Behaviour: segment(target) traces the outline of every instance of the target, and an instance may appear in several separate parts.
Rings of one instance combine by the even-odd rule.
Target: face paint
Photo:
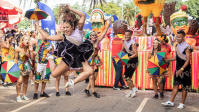
[[[186,25],[187,27],[188,22],[186,18],[177,18],[173,20],[172,19],[172,24],[174,28],[177,26],[181,26]]]
[[[97,33],[97,37],[100,37],[103,32],[104,31],[106,27],[104,23],[104,20],[102,19],[93,19],[91,22],[92,27],[92,31],[95,31]]]
[[[103,25],[103,23],[101,22],[92,22],[92,29],[98,28],[98,29],[102,27]]]
[[[177,35],[177,31],[183,30],[185,33],[186,35],[189,30],[189,24],[186,18],[175,18],[177,19],[173,19],[171,22],[172,25],[171,28],[174,34]]]

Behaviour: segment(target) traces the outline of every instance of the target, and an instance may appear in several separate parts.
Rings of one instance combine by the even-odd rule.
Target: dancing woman
[[[85,90],[85,94],[86,92],[87,96],[91,96],[89,90],[91,88],[93,93],[96,98],[100,98],[100,95],[99,94],[95,92],[94,85],[96,79],[98,74],[98,68],[100,64],[100,60],[98,55],[99,47],[99,45],[98,47],[100,41],[105,37],[106,32],[107,32],[109,27],[111,23],[110,19],[109,21],[108,19],[106,29],[104,30],[102,34],[98,39],[97,34],[97,33],[93,31],[94,32],[91,32],[89,36],[91,41],[93,42],[95,50],[95,52],[92,58],[88,61],[90,65],[94,70],[94,72],[89,78],[89,83],[86,89]]]
[[[157,90],[159,85],[160,93],[160,97],[162,100],[164,96],[163,93],[163,84],[162,82],[164,78],[169,76],[168,72],[164,72],[164,73],[160,75],[158,74],[152,75],[147,71],[152,79],[153,81],[153,87],[155,94],[155,96],[153,98],[157,99],[159,96],[158,97],[158,92]],[[151,59],[151,56],[153,56],[157,55],[158,52],[161,51],[161,45],[159,40],[157,38],[155,41],[154,39],[153,46],[153,47],[150,51],[148,57],[148,59]]]
[[[21,70],[19,80],[18,78],[16,87],[17,97],[17,102],[22,102],[20,95],[21,87],[22,81],[23,83],[23,90],[22,99],[25,100],[29,100],[29,98],[27,98],[26,94],[28,85],[28,81],[29,75],[31,72],[31,62],[34,60],[33,55],[33,47],[30,45],[29,40],[30,42],[30,37],[26,35],[27,36],[23,36],[20,41],[19,45],[15,50],[15,63],[17,63],[20,69]]]
[[[85,42],[83,42],[83,28],[85,20],[85,14],[81,12],[70,8],[69,5],[66,5],[66,7],[62,8],[60,12],[60,15],[62,15],[63,25],[64,32],[60,35],[56,35],[50,36],[46,33],[40,28],[38,23],[36,21],[36,25],[39,31],[47,40],[56,41],[61,41],[64,37],[64,41],[66,45],[62,54],[63,59],[62,60],[56,68],[53,61],[51,61],[50,65],[54,70],[51,72],[52,76],[56,78],[66,72],[70,69],[75,70],[82,70],[79,72],[81,72],[77,78],[73,80],[70,79],[69,82],[66,83],[65,87],[73,86],[75,84],[86,79],[87,78],[91,75],[92,75],[94,71],[85,61],[89,60],[91,56],[92,56],[94,52],[94,48],[92,42],[89,40],[85,40]],[[80,16],[80,19],[77,19],[75,15],[76,14]]]

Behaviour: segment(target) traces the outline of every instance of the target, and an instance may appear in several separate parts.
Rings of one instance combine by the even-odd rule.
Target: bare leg
[[[44,90],[46,86],[46,83],[44,82],[42,82],[41,94],[43,94]]]
[[[66,73],[69,69],[68,65],[64,61],[61,61],[57,67],[54,69],[54,67],[52,67],[52,71],[51,71],[51,74],[54,78],[57,78],[58,76],[61,76],[62,74]],[[50,65],[52,62],[50,62]],[[54,62],[53,62],[54,63]],[[53,69],[54,69],[54,70]]]
[[[187,93],[185,89],[182,89],[182,99],[181,103],[184,104],[187,96]]]
[[[90,80],[86,89],[89,90],[91,87],[92,79],[94,75],[94,74],[90,76],[89,75],[89,80]]]
[[[158,94],[157,89],[157,79],[154,77],[152,78],[153,82],[153,87],[155,94]]]
[[[39,83],[35,83],[34,85],[35,89],[35,93],[37,93],[39,85]]]
[[[30,76],[31,84],[33,81],[33,73],[32,70],[29,76]]]
[[[64,75],[64,86],[68,81],[68,76]],[[67,86],[66,91],[68,91],[68,87]]]
[[[82,62],[83,66],[83,73],[82,71],[76,79],[74,79],[74,84],[75,84],[84,80],[89,77],[89,76],[93,74],[94,70],[87,64],[88,63]]]
[[[129,88],[131,91],[133,87],[134,89],[134,86],[133,81],[127,81],[127,83],[129,87]]]
[[[95,92],[94,85],[95,87],[95,81],[97,77],[98,73],[99,72],[94,72],[94,75],[92,75],[91,82],[91,86],[92,92]]]
[[[172,95],[171,96],[170,101],[173,102],[178,92],[179,88],[179,86],[174,85],[174,87],[172,91]]]
[[[158,84],[161,94],[163,91],[163,83],[162,82],[163,78],[159,78],[158,80]]]
[[[23,79],[21,74],[19,78],[17,81],[16,89],[17,95],[18,98],[20,95],[21,87],[22,81]]]
[[[59,92],[59,87],[61,76],[58,76],[56,79],[55,83],[56,91],[57,92]]]
[[[23,76],[23,96],[25,96],[27,91],[28,86],[28,82],[29,76],[27,75],[25,76]]]

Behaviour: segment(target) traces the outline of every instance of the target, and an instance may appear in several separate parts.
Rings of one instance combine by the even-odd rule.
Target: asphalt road
[[[18,104],[16,101],[16,91],[15,82],[13,87],[4,88],[0,84],[0,112],[199,112],[199,94],[190,92],[185,102],[186,108],[182,110],[178,109],[177,108],[181,100],[181,92],[179,92],[176,98],[174,107],[165,107],[161,105],[161,102],[164,102],[170,99],[171,91],[166,91],[164,100],[156,99],[151,99],[154,95],[153,90],[139,90],[135,98],[128,98],[124,96],[130,91],[128,90],[115,91],[111,88],[101,87],[96,87],[96,91],[101,95],[101,98],[95,98],[93,94],[91,97],[87,97],[83,90],[88,86],[84,83],[84,81],[75,85],[73,92],[73,88],[68,89],[72,94],[72,96],[65,96],[65,92],[63,76],[60,83],[60,92],[61,96],[57,97],[55,95],[56,91],[55,90],[55,79],[53,78],[50,79],[51,83],[48,83],[45,92],[50,95],[50,98],[40,98],[40,96],[38,100],[33,100],[34,87],[29,84],[27,93],[27,97],[31,99]],[[39,92],[41,90],[39,86]]]

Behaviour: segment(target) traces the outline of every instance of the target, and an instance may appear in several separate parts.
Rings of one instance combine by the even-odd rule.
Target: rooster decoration
[[[140,12],[143,17],[143,28],[141,34],[137,35],[140,36],[148,36],[147,31],[147,18],[150,14],[152,12],[155,18],[156,24],[155,22],[156,30],[156,34],[155,32],[154,36],[161,36],[162,34],[160,29],[160,25],[158,24],[160,24],[159,17],[161,13],[164,6],[165,0],[134,0],[134,4],[139,8]]]

